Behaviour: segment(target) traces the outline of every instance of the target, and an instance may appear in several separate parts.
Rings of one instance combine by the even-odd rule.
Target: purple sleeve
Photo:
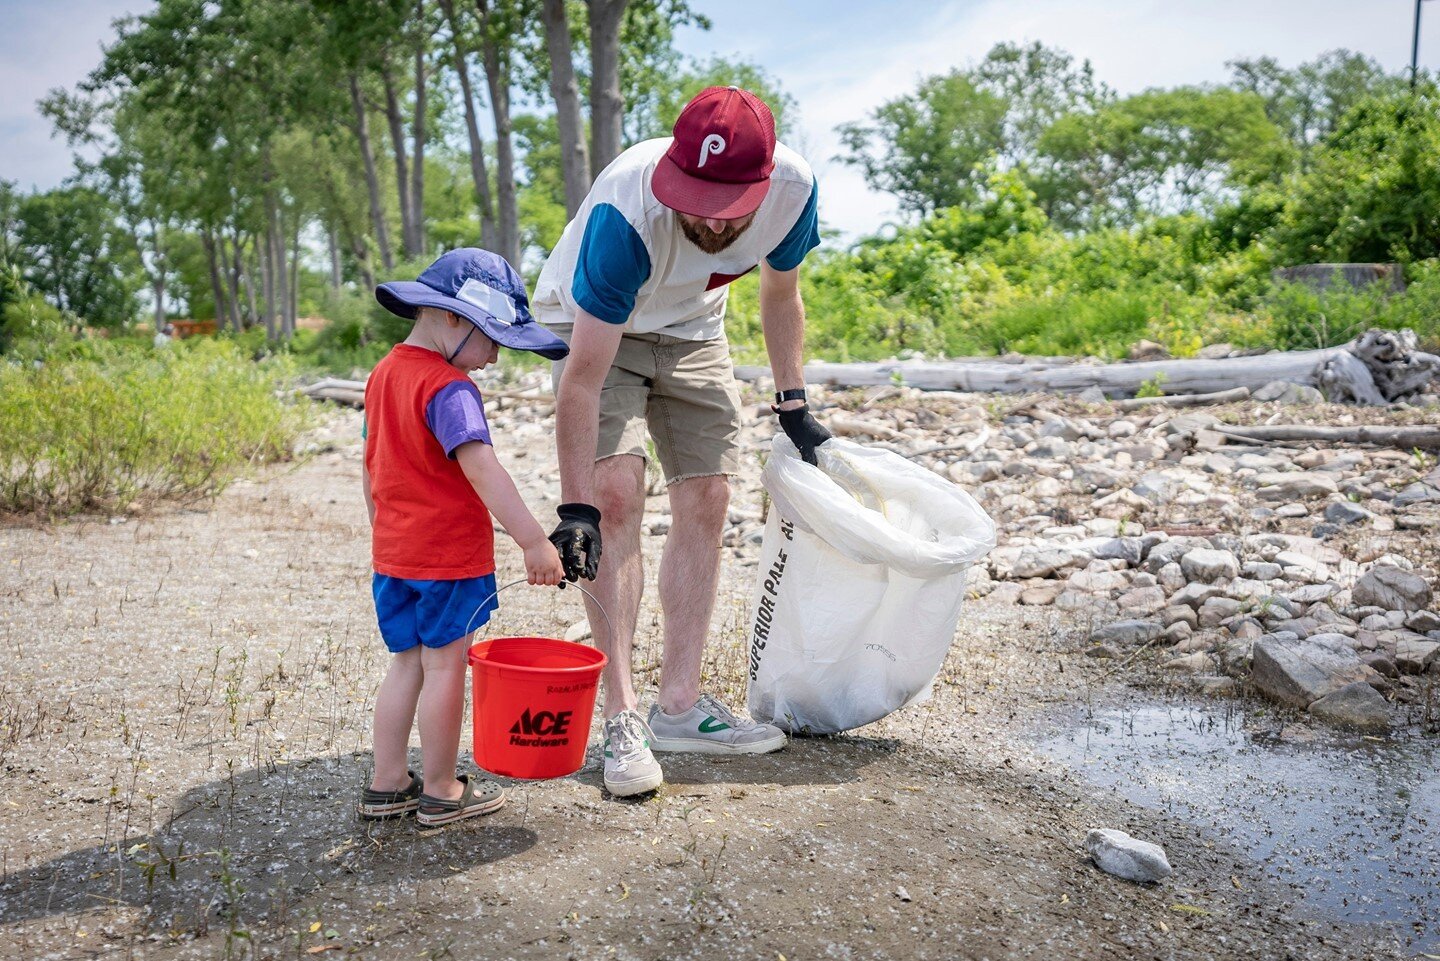
[[[427,424],[447,455],[453,459],[456,447],[473,440],[488,444],[492,443],[482,404],[482,398],[475,384],[467,380],[452,382],[437,392],[428,405],[426,412]]]

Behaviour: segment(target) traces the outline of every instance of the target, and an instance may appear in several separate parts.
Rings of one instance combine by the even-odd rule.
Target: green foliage
[[[138,261],[133,248],[116,228],[114,208],[106,197],[86,187],[66,187],[25,197],[19,204],[15,256],[29,284],[72,318],[100,327],[127,327],[134,319],[139,306],[136,300]]]
[[[881,104],[866,121],[843,124],[839,129],[846,153],[839,159],[859,169],[871,187],[894,194],[903,213],[922,215],[972,201],[983,189],[994,157],[1005,167],[1029,165],[1042,132],[1063,116],[1089,116],[1112,95],[1094,80],[1088,61],[1077,66],[1069,54],[1037,44],[1024,47],[1000,43],[977,65],[924,79],[916,91]]]
[[[1136,397],[1143,398],[1164,396],[1163,384],[1167,378],[1163,372],[1158,372],[1154,378],[1142,382],[1136,392]]]
[[[1440,167],[1434,160],[1440,153],[1440,89],[1428,81],[1415,91],[1364,99],[1341,119],[1334,133],[1315,149],[1311,165],[1288,198],[1276,236],[1277,245],[1290,262],[1407,262],[1440,256],[1440,222],[1434,215],[1440,200]]]
[[[276,382],[288,373],[284,365],[251,363],[232,343],[208,338],[156,350],[83,340],[56,346],[45,362],[0,364],[0,511],[56,515],[88,510],[120,510],[142,498],[207,496],[217,493],[245,466],[287,457],[302,422],[302,410],[283,404],[275,395]]]

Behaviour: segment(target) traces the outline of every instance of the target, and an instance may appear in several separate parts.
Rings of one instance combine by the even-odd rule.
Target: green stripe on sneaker
[[[727,729],[731,726],[727,723],[718,721],[712,716],[707,718],[698,726],[698,731],[705,734],[714,733]]]

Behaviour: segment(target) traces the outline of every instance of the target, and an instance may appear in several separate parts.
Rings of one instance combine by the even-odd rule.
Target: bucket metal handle
[[[518,585],[527,584],[528,580],[524,578],[520,578],[503,585],[480,602],[467,624],[462,637],[470,635],[475,620],[484,609],[487,604],[505,590]],[[613,624],[603,606],[595,596],[577,582],[567,582],[560,584],[561,589],[567,586],[574,588],[593,601],[604,617],[610,637],[614,637]]]

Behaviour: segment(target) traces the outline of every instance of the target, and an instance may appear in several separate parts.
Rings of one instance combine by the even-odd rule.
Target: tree
[[[569,22],[565,0],[541,0],[541,16],[549,61],[549,84],[557,119],[567,214],[573,217],[583,201],[591,183],[589,159],[584,128],[585,124],[580,105],[580,89],[574,66]]]
[[[472,87],[468,62],[472,41],[466,29],[468,21],[458,14],[453,0],[438,0],[450,29],[454,65],[459,83],[468,139],[470,168],[476,206],[479,212],[481,231],[481,246],[492,250],[497,242],[494,206],[492,200],[483,139],[480,134],[478,112]]]
[[[965,71],[926,78],[916,92],[884,103],[873,112],[868,123],[851,123],[840,126],[841,141],[848,153],[837,159],[860,170],[870,187],[895,195],[902,213],[924,215],[941,208],[971,202],[983,181],[982,170],[987,160],[1003,147],[1008,105],[1001,95],[982,89]]]
[[[597,176],[622,150],[624,106],[620,74],[621,66],[621,34],[628,0],[588,0],[591,63],[590,88],[591,125],[590,168]]]
[[[1069,114],[1055,121],[1038,140],[1040,161],[1031,179],[1050,217],[1064,227],[1133,224],[1147,215],[1198,209],[1234,195],[1238,189],[1278,178],[1287,165],[1288,148],[1275,125],[1268,120],[1258,95],[1222,88],[1181,87],[1169,90],[1150,90],[1102,107],[1093,114]]]
[[[677,62],[663,75],[656,75],[643,95],[637,91],[627,113],[626,139],[631,143],[670,135],[675,120],[686,103],[702,90],[712,86],[736,85],[753,93],[769,106],[774,116],[777,137],[783,141],[796,126],[798,111],[793,98],[781,89],[777,81],[761,67],[751,62],[717,58],[683,65]]]
[[[1356,105],[1341,119],[1333,133],[1315,149],[1310,168],[1290,195],[1275,235],[1275,243],[1290,262],[1340,261],[1375,262],[1395,260],[1406,262],[1440,255],[1440,168],[1434,160],[1440,153],[1440,90],[1428,82],[1414,91],[1369,98]]]
[[[88,187],[72,186],[30,195],[19,203],[16,245],[25,280],[77,323],[100,327],[126,327],[134,320],[138,307],[136,296],[138,263],[125,235],[116,224],[115,209],[105,196]]]
[[[1342,117],[1358,102],[1372,95],[1400,92],[1404,85],[1400,79],[1386,74],[1378,62],[1364,55],[1345,50],[1333,50],[1292,70],[1285,69],[1272,57],[1235,60],[1228,63],[1232,73],[1231,85],[1240,90],[1254,93],[1262,98],[1266,114],[1295,147],[1302,165],[1306,163],[1311,149],[1334,130]]]
[[[847,153],[838,159],[860,169],[871,187],[897,195],[902,213],[923,215],[942,208],[972,201],[985,184],[984,168],[992,155],[1002,169],[1034,164],[1041,135],[1060,117],[1087,117],[1114,98],[1095,78],[1087,60],[1077,64],[1069,54],[1037,43],[1026,46],[1004,43],[995,46],[976,66],[924,79],[916,92],[885,103],[865,122],[848,123],[839,128]]]

